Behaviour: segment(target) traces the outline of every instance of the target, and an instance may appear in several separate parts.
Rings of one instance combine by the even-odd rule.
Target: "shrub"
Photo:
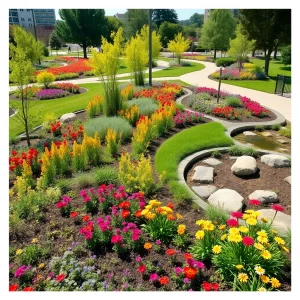
[[[36,266],[40,261],[48,257],[50,253],[49,249],[42,248],[37,245],[30,245],[24,248],[22,253],[18,258],[19,263],[22,265],[32,265]]]
[[[240,98],[238,97],[230,96],[225,99],[226,101],[226,105],[231,107],[236,108],[243,107],[243,104]]]
[[[49,57],[49,50],[44,44],[43,46],[43,56],[48,57]]]
[[[176,103],[176,109],[181,112],[184,112],[185,110],[185,106],[182,104],[180,104]]]
[[[230,147],[228,151],[229,154],[233,156],[239,156],[243,155],[243,148],[240,146],[234,145]]]
[[[265,130],[265,126],[263,125],[256,125],[255,128],[255,130],[261,132]]]
[[[100,115],[103,111],[104,99],[103,97],[98,95],[94,95],[94,96],[93,100],[89,101],[89,102],[86,109],[88,117],[89,118],[93,118],[98,115]]]
[[[284,47],[281,52],[281,58],[284,65],[291,65],[291,45]]]
[[[77,73],[64,73],[56,75],[56,80],[63,80],[77,78],[79,77],[79,74]]]
[[[70,179],[64,178],[60,178],[62,179],[57,180],[55,183],[56,186],[60,189],[62,194],[66,194],[68,192],[72,189],[72,184],[73,180],[71,181]]]
[[[189,192],[185,186],[177,181],[172,181],[168,182],[170,189],[176,203],[179,204],[191,204],[192,202],[192,198]]]
[[[138,98],[130,101],[128,101],[127,105],[130,107],[134,105],[138,106],[140,114],[141,115],[148,116],[150,117],[154,112],[154,111],[158,109],[158,105],[156,101],[152,99],[148,98]]]
[[[117,185],[118,183],[118,173],[116,169],[112,167],[108,166],[104,166],[104,167],[94,169],[93,172],[93,176],[95,184],[98,185],[107,184],[105,185],[112,184]]]
[[[211,156],[215,158],[221,158],[222,156],[221,152],[218,150],[216,150],[212,152]]]
[[[107,147],[109,153],[112,157],[116,156],[119,152],[121,143],[122,134],[121,132],[118,136],[117,132],[108,128],[107,134],[105,138]]]
[[[219,66],[225,67],[229,66],[237,61],[233,58],[229,57],[225,57],[223,58],[217,58],[215,62],[216,64],[216,66],[221,67]]]
[[[271,129],[275,131],[279,131],[281,129],[281,125],[279,124],[274,124],[276,125],[272,125],[271,128]]]
[[[180,65],[183,66],[191,66],[191,62],[183,60],[181,60]]]
[[[279,134],[286,137],[291,138],[291,126],[290,125],[286,126],[284,129],[284,127],[279,130]]]
[[[132,133],[132,128],[127,120],[124,119],[120,117],[102,117],[98,118],[92,119],[86,122],[84,126],[85,127],[85,131],[89,136],[93,136],[97,131],[101,140],[104,140],[106,135],[109,128],[117,132],[118,135],[122,134],[122,140],[127,140],[131,137]]]
[[[55,81],[56,78],[55,75],[49,72],[45,71],[42,72],[37,75],[37,81],[39,84],[43,84],[45,88],[46,90],[52,82]]]
[[[257,150],[254,149],[250,147],[247,147],[243,149],[243,155],[251,156],[254,157],[258,157],[258,153]]]
[[[89,70],[91,71],[87,71],[83,73],[85,76],[94,76],[95,75],[93,70]]]

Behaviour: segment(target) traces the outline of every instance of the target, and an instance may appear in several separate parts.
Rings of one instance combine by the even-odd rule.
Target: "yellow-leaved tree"
[[[162,45],[160,41],[161,38],[159,34],[154,30],[153,32],[152,30],[152,58],[153,60],[158,58],[162,47]],[[149,26],[145,25],[144,25],[141,30],[141,32],[140,34],[144,42],[147,53],[149,53]]]
[[[107,116],[113,116],[117,115],[117,111],[122,108],[122,103],[120,95],[120,91],[117,83],[116,76],[120,67],[120,58],[122,49],[123,35],[123,29],[121,27],[116,33],[112,33],[113,43],[109,43],[102,35],[102,52],[97,52],[92,48],[92,56],[90,60],[95,75],[99,76],[103,83],[105,95],[104,100],[104,114]]]
[[[180,64],[181,57],[182,53],[186,51],[189,47],[190,46],[190,42],[187,38],[186,40],[180,31],[175,37],[173,41],[172,39],[168,44],[168,47],[169,51],[174,52],[176,55],[178,60],[178,64]]]

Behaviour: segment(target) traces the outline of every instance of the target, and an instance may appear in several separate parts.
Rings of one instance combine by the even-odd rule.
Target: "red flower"
[[[174,204],[172,203],[168,203],[167,206],[168,207],[172,209],[173,211],[174,207]]]
[[[237,218],[242,218],[243,217],[243,213],[239,212],[232,212],[231,215],[232,217]]]
[[[243,237],[242,241],[245,246],[250,246],[254,244],[254,242],[253,238],[249,237],[250,236],[247,236]]]
[[[280,212],[284,211],[284,209],[281,205],[275,204],[270,207],[276,211],[280,211]]]
[[[17,291],[18,287],[18,284],[14,284],[10,286],[9,287],[9,291]]]
[[[131,205],[129,201],[124,201],[119,204],[119,208],[124,209],[129,209],[130,205]]]
[[[192,267],[184,267],[183,271],[185,275],[186,278],[190,279],[194,279],[196,277],[197,273],[197,269]]]
[[[12,156],[16,156],[18,153],[16,150],[12,150]],[[15,286],[14,284],[13,286]]]
[[[259,200],[254,199],[250,200],[249,201],[250,206],[251,205],[258,206],[262,204],[263,203]]]
[[[212,286],[209,282],[205,282],[202,284],[202,288],[206,291],[211,291],[212,287]]]
[[[159,281],[161,285],[165,285],[169,283],[169,280],[167,276],[164,276],[160,278]]]
[[[231,227],[235,227],[238,226],[238,221],[234,219],[230,219],[227,221],[227,225]]]
[[[82,221],[85,222],[89,221],[90,217],[87,215],[86,215],[82,217]]]
[[[166,252],[167,255],[172,256],[177,252],[173,249],[168,249]]]
[[[220,287],[219,284],[215,283],[213,283],[212,282],[211,287],[214,291],[218,291]]]
[[[189,253],[185,253],[184,255],[185,259],[193,259],[192,255]]]
[[[74,218],[78,216],[78,212],[74,211],[75,212],[71,212],[70,215],[71,218]]]
[[[122,213],[122,218],[124,218],[124,219],[130,216],[130,211],[128,210],[123,210]]]
[[[145,265],[141,265],[140,267],[139,265],[138,272],[143,273],[146,271],[146,266]]]
[[[57,276],[56,277],[56,281],[59,282],[63,281],[65,279],[66,275],[62,273],[63,274],[61,274]]]
[[[137,211],[136,211],[135,215],[138,219],[139,218],[143,215],[141,215],[142,210],[141,209]]]
[[[33,287],[29,286],[31,287],[27,287],[22,290],[24,291],[33,291]]]

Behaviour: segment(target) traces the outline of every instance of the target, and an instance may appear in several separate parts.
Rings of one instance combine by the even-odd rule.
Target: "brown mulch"
[[[291,185],[283,180],[285,178],[291,175],[291,168],[272,168],[261,162],[260,158],[257,159],[257,163],[258,171],[253,175],[240,177],[231,173],[231,166],[234,164],[235,160],[231,159],[229,155],[226,154],[221,157],[222,164],[215,167],[214,185],[219,188],[224,188],[233,189],[243,196],[246,206],[248,206],[248,196],[256,190],[269,190],[277,193],[279,201],[278,203],[284,207],[284,213],[291,214]],[[194,173],[193,169],[197,166],[209,166],[201,162],[198,162],[193,164],[193,165],[187,174],[187,182],[190,187],[202,185],[206,185],[208,184],[193,183],[191,179]],[[273,204],[263,205],[268,208]]]

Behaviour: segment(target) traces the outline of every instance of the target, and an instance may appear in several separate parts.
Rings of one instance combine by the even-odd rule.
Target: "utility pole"
[[[152,86],[152,9],[149,9],[149,85]]]
[[[37,36],[36,29],[35,20],[33,8],[32,10],[31,8],[33,20],[34,31],[35,35],[36,42],[37,40]],[[41,62],[39,57],[38,62],[39,60],[39,65],[41,65]]]

